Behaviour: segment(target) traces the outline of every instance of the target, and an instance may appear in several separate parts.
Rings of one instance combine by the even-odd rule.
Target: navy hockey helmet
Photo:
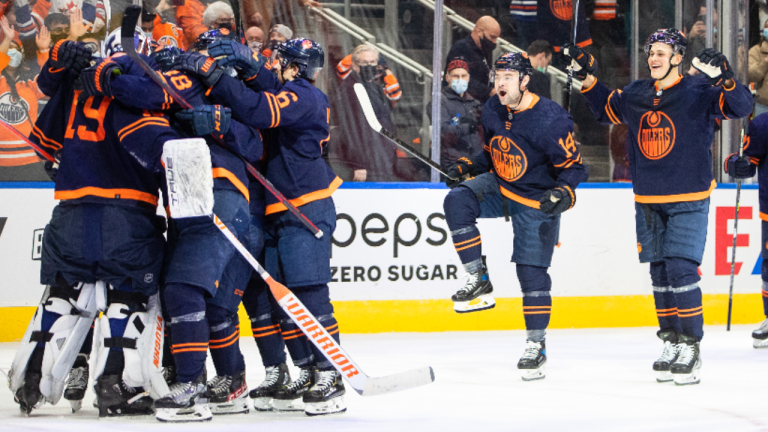
[[[176,59],[182,55],[184,51],[177,47],[171,46],[167,46],[153,53],[149,56],[156,62],[163,72],[167,72]]]
[[[499,57],[494,63],[491,73],[491,82],[494,82],[495,74],[498,71],[518,71],[521,80],[526,76],[531,76],[533,72],[533,68],[526,52],[508,52]]]
[[[207,50],[208,46],[214,42],[218,40],[229,39],[236,40],[235,34],[226,28],[215,29],[206,31],[199,35],[194,45],[194,50],[196,51]]]
[[[678,54],[678,53],[684,56],[687,46],[687,40],[685,36],[681,31],[674,28],[667,29],[660,29],[651,34],[648,38],[645,44],[644,49],[645,54],[648,55],[651,47],[654,43],[660,42],[671,46],[673,50],[673,55]]]
[[[299,67],[298,76],[310,80],[314,81],[322,69],[324,64],[324,50],[319,44],[311,40],[303,38],[295,38],[282,43],[277,49],[281,66],[283,70],[291,64],[295,64]]]

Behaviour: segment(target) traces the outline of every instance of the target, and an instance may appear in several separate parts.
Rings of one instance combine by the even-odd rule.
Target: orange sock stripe
[[[201,342],[199,343],[192,343],[172,344],[171,347],[173,348],[177,348],[189,346],[202,346],[206,347],[208,346],[208,342]]]
[[[333,331],[329,331],[329,335],[333,335],[339,333],[339,330],[337,329]]]
[[[328,331],[332,331],[331,330],[338,327],[338,323],[335,323],[334,325],[327,327],[324,328]]]
[[[551,311],[545,311],[531,312],[527,312],[523,311],[524,315],[528,315],[545,314],[551,314]]]
[[[698,306],[700,307],[697,307],[689,309],[679,309],[678,312],[681,313],[687,313],[696,311],[704,309],[703,308],[703,306]]]
[[[255,334],[254,332],[254,337],[256,338],[260,338],[280,333],[280,331],[278,330],[273,330],[275,331],[265,333]]]
[[[294,339],[299,337],[303,336],[303,333],[302,333],[300,334],[299,334],[287,337],[283,336],[283,339],[287,341],[288,340]]]
[[[768,291],[762,290],[762,294],[764,297],[768,297]]]
[[[676,306],[675,308],[661,309],[656,309],[657,313],[662,312],[660,313],[667,312],[671,312],[676,311],[678,310]]]
[[[174,354],[186,352],[207,352],[208,348],[207,347],[205,348],[189,348],[177,350],[172,350],[172,354]]]
[[[478,236],[472,239],[456,243],[453,245],[457,247],[468,243],[470,243],[479,239],[480,239],[481,235],[478,235]]]
[[[529,309],[551,309],[552,306],[523,306],[523,308],[524,310]]]
[[[262,331],[271,329],[280,327],[279,326],[279,324],[275,324],[275,325],[263,327],[256,328],[252,328],[252,330],[254,333],[258,331]]]
[[[239,335],[239,331],[236,330],[230,335],[224,338],[216,340],[210,340],[209,343],[211,344],[218,343],[222,343],[227,341],[234,337]]]
[[[670,313],[665,313],[663,314],[657,313],[657,316],[660,317],[675,316],[679,314],[676,312],[672,312]]]
[[[700,310],[700,311],[688,314],[678,314],[678,317],[681,318],[688,318],[696,316],[701,315],[703,314],[703,310]]]
[[[470,245],[459,248],[455,248],[457,252],[470,248],[480,245],[481,245],[482,241],[483,240],[480,240],[475,243]]]
[[[237,338],[235,338],[229,342],[225,344],[219,345],[212,345],[211,344],[210,349],[221,349],[232,345],[237,342],[238,342],[239,338],[238,336]]]
[[[294,329],[296,330],[286,331],[282,331],[282,334],[285,336],[289,336],[298,333],[302,332],[301,331],[300,329]]]

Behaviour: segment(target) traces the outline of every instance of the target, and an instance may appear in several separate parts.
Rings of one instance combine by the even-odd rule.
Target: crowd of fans
[[[467,34],[456,31],[443,68],[440,124],[429,127],[439,127],[441,166],[448,167],[459,158],[481,151],[484,137],[480,120],[483,104],[494,94],[489,79],[489,67],[493,62],[500,36],[525,49],[535,70],[528,89],[542,97],[560,100],[548,71],[553,68],[564,70],[565,60],[559,48],[571,39],[571,12],[569,0],[494,0],[496,15],[472,16],[475,10],[458,1],[446,0],[446,5],[475,20],[474,29]],[[402,127],[403,123],[419,123],[403,100],[404,88],[374,44],[363,44],[346,53],[329,53],[329,58],[342,59],[326,66],[328,78],[336,68],[333,90],[328,92],[332,105],[328,160],[346,181],[407,181],[428,179],[428,169],[417,163],[405,163],[406,155],[368,127],[352,88],[357,82],[364,86],[382,126],[419,147],[421,137],[430,135],[428,130]],[[61,39],[84,41],[94,53],[101,53],[104,40],[121,25],[122,12],[130,0],[8,0],[0,2],[2,37],[0,44],[0,118],[26,136],[34,132],[34,124],[46,101],[36,87],[36,77],[51,47]],[[588,0],[579,2],[576,42],[600,62],[599,78],[614,88],[621,88],[630,81],[630,0]],[[173,45],[183,49],[192,48],[198,36],[209,29],[224,28],[235,32],[236,15],[229,0],[145,0],[140,31],[157,46]],[[244,0],[242,6],[246,44],[269,58],[277,45],[310,30],[317,23],[308,19],[307,6],[322,7],[315,0]],[[620,125],[609,128],[596,122],[577,89],[571,98],[577,141],[589,147],[608,149],[614,170],[607,176],[614,181],[631,181],[626,158],[627,135]],[[0,127],[0,181],[47,179],[34,152],[13,134]],[[762,24],[760,41],[749,50],[749,81],[757,85],[756,114],[768,111],[768,18]],[[696,73],[689,60],[705,43],[707,14],[705,0],[684,0],[684,30],[689,38],[688,54],[681,69],[686,74]],[[674,2],[648,0],[640,10],[640,33],[674,25]],[[422,95],[411,94],[409,100],[421,99]],[[431,118],[431,102],[424,113]],[[717,26],[716,10],[711,21]],[[407,49],[407,40],[399,43]]]

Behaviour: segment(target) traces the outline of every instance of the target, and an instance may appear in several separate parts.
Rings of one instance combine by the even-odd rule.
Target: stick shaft
[[[732,250],[731,267],[729,291],[728,309],[727,314],[727,331],[730,331],[731,324],[733,291],[735,275],[736,255],[738,222],[738,218],[740,207],[740,192],[742,183],[741,179],[737,179],[737,190],[735,210],[733,235]],[[744,134],[745,136],[744,126],[742,126],[741,140],[739,150],[739,157],[743,157],[744,145]]]
[[[38,146],[32,142],[25,136],[15,128],[11,125],[0,119],[0,123],[4,127],[10,132],[18,138],[23,141],[37,152],[41,156],[50,162],[56,163],[55,159],[51,155],[44,151]]]

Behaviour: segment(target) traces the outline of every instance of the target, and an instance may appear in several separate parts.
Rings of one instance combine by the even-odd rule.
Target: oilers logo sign
[[[0,95],[0,118],[7,123],[13,125],[21,124],[27,120],[29,107],[26,101],[22,99],[14,100],[10,92]]]
[[[638,145],[643,155],[647,158],[653,160],[657,160],[667,156],[675,144],[675,127],[669,116],[660,111],[650,111],[641,116],[638,134]]]
[[[495,172],[502,178],[509,182],[513,182],[521,178],[527,169],[527,158],[523,152],[510,138],[501,136],[495,136],[491,141],[490,146],[490,150]]]

